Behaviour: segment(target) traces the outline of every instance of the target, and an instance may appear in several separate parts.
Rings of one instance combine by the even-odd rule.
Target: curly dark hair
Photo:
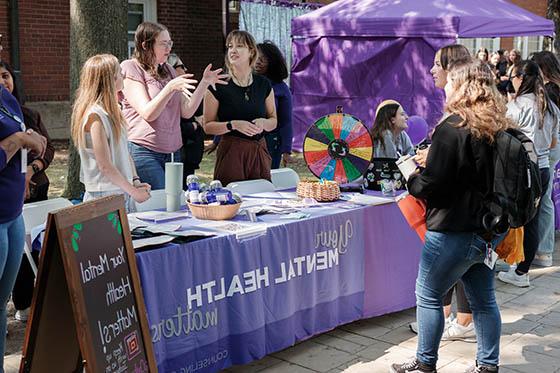
[[[13,90],[12,94],[20,104],[21,105],[25,104],[24,103],[23,97],[20,97],[19,87],[17,82],[16,80],[16,76],[14,71],[10,64],[4,61],[0,61],[0,68],[3,68],[7,70],[11,76],[13,81]]]
[[[262,43],[258,43],[257,47],[260,53],[264,55],[268,61],[268,66],[267,70],[264,75],[273,82],[277,83],[282,81],[288,77],[288,70],[286,62],[284,57],[282,53],[278,47],[270,40],[267,40]]]

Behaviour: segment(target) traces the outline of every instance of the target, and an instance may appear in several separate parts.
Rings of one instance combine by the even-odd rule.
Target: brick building
[[[20,62],[24,91],[29,104],[43,113],[53,138],[64,138],[68,136],[69,110],[69,60],[70,8],[68,0],[19,0],[19,30]],[[237,28],[238,1],[216,0],[129,0],[128,24],[129,28],[129,52],[133,47],[133,34],[136,27],[142,20],[156,21],[167,26],[175,43],[173,51],[179,55],[189,69],[199,77],[205,66],[211,62],[216,66],[223,66],[224,42],[223,36],[225,13],[229,16],[228,29]],[[542,48],[543,38],[472,39],[461,41],[474,50],[481,46],[485,46],[491,49],[518,47],[525,52]],[[0,33],[4,34],[3,43],[2,59],[10,62],[11,44],[10,33],[10,0],[0,0]],[[546,0],[510,0],[514,3],[542,16],[546,15]],[[330,3],[335,0],[312,0],[308,2]],[[227,13],[224,4],[229,4]]]

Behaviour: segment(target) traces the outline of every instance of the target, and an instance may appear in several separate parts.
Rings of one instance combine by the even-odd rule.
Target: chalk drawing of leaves
[[[73,226],[71,240],[72,247],[75,252],[79,252],[79,247],[78,242],[80,238],[79,232],[83,230],[83,225],[81,224],[74,224]]]
[[[109,213],[107,217],[110,222],[111,220],[113,227],[113,228],[117,229],[117,231],[120,235],[122,232],[122,227],[117,213]]]

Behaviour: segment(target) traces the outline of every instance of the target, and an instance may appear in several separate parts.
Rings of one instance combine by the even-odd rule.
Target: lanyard
[[[19,124],[22,129],[22,131],[25,131],[25,126],[22,119],[18,116],[9,112],[5,106],[4,107],[3,103],[0,103],[0,112],[4,114]]]

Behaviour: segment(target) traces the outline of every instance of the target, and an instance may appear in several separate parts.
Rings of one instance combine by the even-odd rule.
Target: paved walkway
[[[409,309],[404,311],[348,324],[247,365],[229,368],[225,372],[242,373],[260,372],[273,373],[310,373],[314,372],[387,373],[390,363],[403,361],[413,356],[416,348],[417,338],[409,329],[408,324],[415,319],[415,309]],[[560,373],[560,242],[557,241],[554,266],[549,268],[536,268],[530,271],[531,288],[519,288],[497,281],[497,296],[502,316],[501,359],[500,373],[526,372],[531,373]],[[476,343],[454,342],[442,342],[438,367],[439,373],[461,373],[474,362]],[[5,358],[5,373],[14,373],[18,371],[20,355],[10,355]]]

